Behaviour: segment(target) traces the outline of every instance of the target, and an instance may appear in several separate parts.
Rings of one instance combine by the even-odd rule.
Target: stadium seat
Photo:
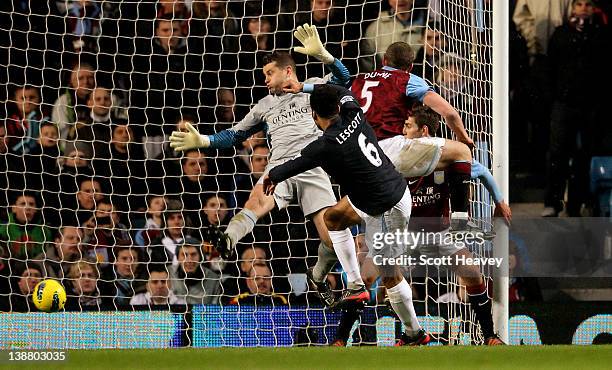
[[[593,157],[591,161],[591,191],[594,196],[601,216],[608,216],[612,218],[612,157]]]

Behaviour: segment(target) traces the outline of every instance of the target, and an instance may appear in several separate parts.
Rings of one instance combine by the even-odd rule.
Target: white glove
[[[326,50],[321,41],[316,27],[305,23],[303,26],[299,26],[294,33],[294,35],[303,45],[303,47],[295,47],[293,51],[314,57],[326,64],[332,64],[335,58]]]
[[[210,140],[207,135],[202,135],[189,123],[184,124],[188,130],[188,132],[177,131],[173,131],[170,137],[170,147],[177,151],[186,151],[191,149],[204,148],[208,148],[210,145]]]

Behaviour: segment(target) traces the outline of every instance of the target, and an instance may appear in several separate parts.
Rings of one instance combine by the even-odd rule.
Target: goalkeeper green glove
[[[303,47],[295,47],[293,51],[314,57],[326,64],[330,64],[334,62],[334,58],[324,47],[320,39],[316,26],[305,24],[303,26],[299,26],[294,33],[294,35],[303,45]]]
[[[207,135],[201,135],[190,123],[186,123],[186,127],[188,130],[188,132],[177,131],[173,131],[170,137],[170,147],[177,151],[186,151],[191,149],[204,148],[208,148],[210,145],[210,140]]]

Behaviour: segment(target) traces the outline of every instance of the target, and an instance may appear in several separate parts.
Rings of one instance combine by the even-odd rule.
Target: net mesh
[[[476,158],[487,167],[491,157],[490,3],[483,0],[417,1],[405,23],[369,25],[390,12],[386,1],[333,1],[330,11],[311,9],[328,1],[56,1],[45,2],[5,1],[0,6],[0,99],[3,103],[0,149],[1,226],[0,297],[3,312],[36,312],[30,298],[35,284],[44,276],[62,281],[69,297],[60,321],[43,324],[76,330],[70,312],[111,311],[99,321],[110,338],[123,321],[134,318],[124,310],[169,311],[168,316],[137,315],[153,329],[166,333],[153,345],[286,345],[311,342],[323,344],[330,341],[339,316],[323,310],[305,281],[305,269],[315,263],[319,241],[313,224],[306,221],[297,203],[260,219],[252,234],[238,243],[238,261],[222,261],[202,234],[208,224],[226,226],[230,218],[241,209],[265,167],[269,151],[265,136],[259,132],[237,148],[176,154],[169,147],[168,134],[190,121],[205,135],[220,131],[240,120],[267,92],[261,67],[264,54],[272,50],[289,50],[297,43],[291,32],[302,23],[314,23],[329,51],[344,62],[352,74],[368,71],[379,65],[385,42],[401,29],[418,55],[413,73],[421,75],[458,109],[471,136],[477,143]],[[481,340],[456,278],[451,273],[429,270],[425,279],[414,278],[416,308],[426,327],[442,342],[467,343]],[[396,326],[381,302],[366,310],[352,342],[392,344]],[[490,196],[474,183],[472,217],[484,227],[490,227]],[[320,62],[295,54],[299,78],[321,77],[327,72]],[[93,346],[73,338],[68,342],[58,338],[54,345],[76,348]],[[330,278],[337,291],[344,286],[340,270]],[[257,288],[275,291],[273,296],[254,297],[250,292]],[[15,316],[15,329],[39,316]],[[27,345],[44,347],[44,340],[31,338]],[[83,325],[99,316],[80,316]],[[248,274],[256,270],[264,279],[251,279]],[[231,339],[222,331],[226,329],[238,336]],[[155,316],[164,323],[162,328],[155,326]],[[489,256],[486,246],[475,252]],[[176,249],[184,243],[195,248]],[[12,342],[2,341],[2,347],[10,347]]]

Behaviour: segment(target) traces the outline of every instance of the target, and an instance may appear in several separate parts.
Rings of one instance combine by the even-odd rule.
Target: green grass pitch
[[[612,369],[612,346],[516,346],[494,347],[454,346],[455,347],[385,348],[368,347],[342,348],[316,347],[306,348],[234,348],[200,349],[134,350],[83,350],[69,351],[67,361],[60,363],[29,362],[18,364],[0,364],[0,368],[25,369],[102,369],[106,370],[123,369],[225,369],[240,370],[263,369],[408,369],[557,369]]]

